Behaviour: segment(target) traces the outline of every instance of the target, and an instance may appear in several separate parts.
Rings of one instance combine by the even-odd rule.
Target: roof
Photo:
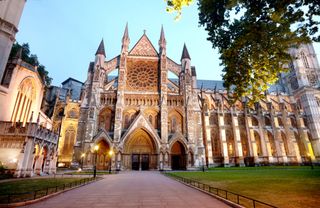
[[[104,43],[103,39],[102,39],[97,50],[96,54],[94,55],[99,55],[97,54],[104,55],[106,57],[105,49],[104,44]]]
[[[181,60],[187,58],[185,59],[190,59],[191,60],[190,56],[187,49],[186,44],[184,44],[183,48],[182,57],[181,55]]]
[[[84,83],[80,81],[70,77],[69,78],[62,82],[61,84],[64,85],[66,83],[70,81],[74,81],[79,83],[83,85]]]

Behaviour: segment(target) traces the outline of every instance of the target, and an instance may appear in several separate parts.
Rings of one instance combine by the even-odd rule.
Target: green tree
[[[247,95],[251,103],[256,102],[264,96],[263,93],[269,86],[277,81],[278,74],[282,72],[286,72],[286,66],[290,61],[290,57],[287,52],[290,47],[296,47],[300,44],[310,42],[311,40],[320,41],[319,29],[318,28],[320,22],[316,20],[320,15],[320,0],[212,0],[198,0],[199,12],[199,21],[200,25],[204,26],[209,35],[208,40],[212,42],[213,47],[219,49],[221,63],[224,72],[223,77],[225,86],[228,90],[232,89],[231,100],[235,100]],[[168,7],[174,10],[177,8],[181,11],[181,7],[174,7],[175,1],[168,1]]]
[[[53,78],[49,77],[49,73],[46,69],[45,66],[41,65],[36,54],[31,54],[29,45],[28,43],[24,43],[21,45],[17,42],[13,44],[10,54],[9,59],[11,59],[17,55],[19,49],[22,48],[21,59],[27,63],[28,63],[38,68],[37,69],[37,70],[40,76],[43,80],[45,82],[46,86],[50,86],[52,79]]]

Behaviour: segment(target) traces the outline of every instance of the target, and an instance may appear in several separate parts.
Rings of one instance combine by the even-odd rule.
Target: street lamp
[[[96,168],[97,158],[97,154],[99,147],[98,145],[95,145],[94,149],[95,153],[94,151],[95,155],[94,162],[94,178],[96,178]]]
[[[110,160],[109,163],[109,174],[111,174],[111,169],[112,161],[112,157],[114,153],[112,149],[109,151]]]
[[[85,153],[82,153],[81,156],[81,169],[83,169],[83,165],[84,161]]]
[[[310,166],[311,166],[311,169],[314,169],[312,161],[311,154],[309,153],[307,153]]]
[[[200,157],[202,158],[202,171],[205,172],[205,168],[204,157]]]

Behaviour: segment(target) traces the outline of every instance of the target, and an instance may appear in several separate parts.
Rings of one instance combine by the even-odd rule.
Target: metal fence
[[[67,183],[60,185],[37,190],[28,192],[21,193],[17,193],[1,194],[0,197],[0,204],[8,204],[13,203],[24,202],[37,199],[57,192],[62,191],[78,186],[86,184],[97,179],[92,177],[90,178],[84,178],[73,182]]]
[[[170,173],[165,173],[166,175],[175,179],[182,182],[192,186],[210,193],[211,194],[218,196],[237,204],[245,207],[252,208],[277,208],[276,206],[257,200],[232,192],[222,189],[210,186],[210,185],[202,183],[198,181],[178,176],[174,174]]]

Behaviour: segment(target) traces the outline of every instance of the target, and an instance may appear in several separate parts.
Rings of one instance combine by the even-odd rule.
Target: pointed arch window
[[[176,132],[176,126],[177,122],[175,117],[172,118],[172,123],[170,124],[172,124],[171,128],[171,132],[174,133]]]
[[[129,126],[129,115],[127,114],[125,116],[125,120],[124,127],[126,130]]]
[[[62,154],[65,155],[70,155],[68,156],[72,155],[73,148],[75,140],[75,133],[76,133],[74,128],[72,127],[68,127],[66,131],[65,130],[64,143],[62,151]]]
[[[304,52],[301,52],[301,56],[303,63],[306,68],[310,68],[309,65],[308,60]]]

